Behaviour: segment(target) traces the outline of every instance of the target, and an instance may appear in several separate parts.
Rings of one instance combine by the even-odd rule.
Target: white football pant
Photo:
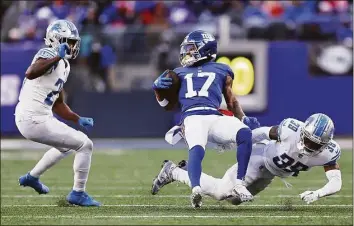
[[[20,116],[16,115],[16,124],[19,130],[24,137],[30,140],[47,145],[54,147],[46,152],[42,158],[30,172],[31,176],[38,177],[41,175],[48,169],[72,152],[76,152],[73,168],[74,170],[74,183],[73,190],[78,191],[85,191],[85,187],[87,181],[91,163],[91,158],[93,150],[93,142],[82,132],[74,129],[56,119],[55,117],[50,115],[36,116]]]
[[[189,148],[190,149],[197,145],[203,146],[204,150],[208,141],[214,143],[219,144],[223,144],[236,143],[236,136],[238,131],[243,128],[249,128],[238,119],[239,118],[229,116],[209,115],[193,115],[185,118],[183,124],[182,128],[185,140]]]

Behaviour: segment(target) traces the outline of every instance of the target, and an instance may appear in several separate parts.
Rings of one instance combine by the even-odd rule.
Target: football
[[[163,107],[167,110],[171,110],[174,108],[178,101],[178,94],[180,87],[180,80],[178,76],[174,71],[170,70],[168,70],[168,72],[165,77],[173,78],[172,79],[172,84],[170,88],[168,89],[158,89],[154,91],[155,93],[156,98],[160,101],[161,101],[164,99],[168,100],[169,102],[169,104],[165,107]]]

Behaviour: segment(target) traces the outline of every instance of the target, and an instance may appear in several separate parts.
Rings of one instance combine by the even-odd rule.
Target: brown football
[[[172,84],[170,88],[168,89],[159,89],[155,90],[155,94],[158,100],[161,101],[164,99],[168,100],[169,102],[169,104],[165,107],[163,107],[167,110],[171,110],[174,108],[178,101],[178,94],[180,87],[180,80],[178,76],[175,72],[171,70],[167,70],[168,72],[165,77],[173,78],[172,79]]]

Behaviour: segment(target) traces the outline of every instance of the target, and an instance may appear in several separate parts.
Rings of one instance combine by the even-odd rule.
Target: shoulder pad
[[[225,76],[228,75],[230,75],[233,80],[234,78],[234,73],[230,66],[226,64],[222,63],[215,63],[221,70],[225,71]]]
[[[54,49],[50,48],[43,48],[39,50],[35,57],[36,58],[43,58],[47,59],[55,57],[57,54]]]
[[[301,127],[303,124],[303,122],[293,118],[289,118],[285,119],[279,124],[278,129],[278,141],[282,141],[285,140],[292,135],[296,134],[300,131]]]
[[[323,165],[335,165],[337,161],[338,160],[339,160],[341,154],[341,150],[339,144],[333,140],[329,142],[329,143],[322,152],[327,158],[327,162]]]

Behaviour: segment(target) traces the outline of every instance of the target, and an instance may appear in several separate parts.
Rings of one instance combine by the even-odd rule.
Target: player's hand
[[[58,53],[59,57],[63,59],[67,57],[68,56],[67,54],[69,53],[70,49],[69,45],[67,43],[63,43],[59,45],[58,48]]]
[[[89,128],[93,127],[94,123],[93,119],[91,118],[84,117],[80,117],[78,121],[79,125],[83,127],[88,130]]]
[[[154,82],[153,84],[153,88],[154,90],[157,89],[166,89],[170,88],[170,87],[172,84],[172,78],[167,78],[165,77],[169,70],[167,70],[161,74]]]
[[[252,130],[260,127],[260,123],[258,122],[257,118],[253,117],[249,117],[245,116],[242,118],[242,122],[246,125]]]
[[[300,198],[308,204],[309,204],[318,200],[319,199],[319,195],[318,192],[314,191],[306,191],[300,194]]]

